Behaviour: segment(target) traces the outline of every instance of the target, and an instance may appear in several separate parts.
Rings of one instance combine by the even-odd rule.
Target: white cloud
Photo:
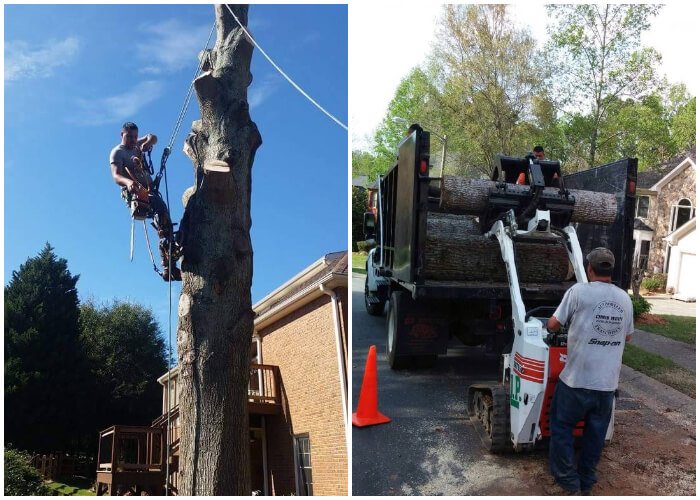
[[[119,123],[133,117],[141,108],[159,98],[163,92],[163,84],[158,81],[149,80],[140,83],[124,93],[104,98],[92,99],[77,99],[77,109],[75,115],[68,118],[67,122],[79,125],[97,125],[109,123]]]
[[[170,73],[185,69],[191,70],[193,74],[198,62],[198,53],[203,49],[212,25],[191,27],[176,19],[169,19],[157,24],[140,27],[146,35],[137,48],[137,55],[145,64],[141,71],[147,74],[159,74]],[[213,33],[209,45],[212,46],[217,34]]]
[[[249,91],[248,96],[249,108],[253,109],[260,105],[272,95],[279,87],[283,80],[275,73],[270,73],[261,78],[259,82],[254,79]]]
[[[46,78],[52,76],[55,69],[70,64],[76,57],[80,48],[80,41],[73,36],[62,40],[50,40],[40,45],[31,46],[25,41],[8,41],[5,45],[5,68],[4,77],[5,81],[14,81],[33,78]]]

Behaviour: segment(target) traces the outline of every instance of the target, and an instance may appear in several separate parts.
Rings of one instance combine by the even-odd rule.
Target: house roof
[[[368,179],[369,181],[368,176],[364,175],[363,175],[352,178],[352,186],[356,187],[365,188],[367,187]]]
[[[680,239],[686,236],[695,230],[696,226],[696,217],[694,217],[688,221],[663,239],[667,241],[672,245],[676,245]]]
[[[653,232],[654,230],[643,222],[640,218],[635,218],[634,223],[634,230],[648,231]]]
[[[685,159],[690,158],[694,164],[696,161],[696,149],[695,144],[691,149],[661,164],[655,166],[643,172],[639,172],[637,176],[637,187],[643,189],[648,189],[657,184],[668,175],[674,171]]]
[[[331,289],[342,286],[347,287],[348,264],[348,251],[340,251],[326,254],[256,303],[253,307],[255,314],[254,324],[256,331],[292,312],[324,294],[320,287],[324,285]],[[167,381],[168,373],[164,373],[158,380],[164,386]],[[171,378],[179,373],[177,366],[170,371]]]
[[[255,314],[255,327],[259,329],[306,304],[324,293],[321,288],[322,284],[331,289],[341,286],[347,287],[348,265],[348,251],[343,251],[326,254],[304,270],[269,294],[253,306]]]

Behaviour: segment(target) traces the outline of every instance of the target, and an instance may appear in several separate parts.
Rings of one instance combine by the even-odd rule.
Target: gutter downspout
[[[266,423],[264,415],[261,415],[262,430],[263,440],[262,438],[263,456],[263,473],[264,477],[263,488],[263,493],[266,497],[269,495],[268,488],[268,474],[267,451]],[[261,337],[257,333],[252,337],[256,344],[256,353],[257,363],[261,365],[263,364],[262,351],[261,345],[262,341]],[[260,393],[263,394],[263,383],[262,370],[258,368],[258,385]]]
[[[341,396],[346,444],[346,451],[349,451],[350,440],[348,422],[347,393],[347,381],[346,368],[344,360],[341,337],[340,330],[340,324],[338,308],[338,297],[335,291],[325,286],[325,284],[320,284],[319,287],[321,291],[331,297],[334,325],[339,376],[340,380]]]

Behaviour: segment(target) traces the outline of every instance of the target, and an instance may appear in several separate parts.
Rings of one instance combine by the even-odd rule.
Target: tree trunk
[[[472,281],[507,282],[507,276],[498,241],[487,238],[480,234],[478,224],[473,217],[429,212],[427,220],[423,276],[427,279],[445,281]],[[519,242],[515,244],[516,264],[520,283],[555,283],[564,281],[572,274],[566,249],[560,244],[547,244]]]
[[[633,297],[638,300],[640,296],[640,290],[642,281],[644,277],[644,270],[634,265],[632,269],[631,280],[631,286],[633,293]]]
[[[444,212],[475,215],[481,214],[487,206],[489,189],[497,185],[494,181],[451,176],[443,176],[441,188],[440,210]],[[570,194],[574,196],[575,200],[571,221],[576,222],[609,225],[614,222],[617,212],[617,202],[614,194],[570,189]],[[511,184],[507,188],[517,191],[529,191],[530,187]],[[543,190],[547,193],[558,193],[558,188],[548,187]]]
[[[181,226],[184,235],[183,284],[178,310],[178,344],[181,424],[180,495],[250,495],[249,425],[247,408],[251,338],[253,333],[253,313],[251,304],[252,248],[249,233],[250,226],[251,170],[255,153],[262,141],[256,126],[251,120],[247,100],[247,88],[251,82],[250,64],[253,47],[224,5],[217,5],[215,9],[217,28],[217,41],[214,49],[201,53],[203,73],[194,83],[202,118],[193,123],[193,132],[186,141],[185,152],[194,161],[197,183],[184,194],[185,212]],[[213,161],[224,162],[231,168],[228,173],[208,171],[202,168]],[[248,5],[230,5],[241,22],[247,24]]]

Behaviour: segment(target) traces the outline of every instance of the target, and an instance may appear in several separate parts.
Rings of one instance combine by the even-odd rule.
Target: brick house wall
[[[693,207],[696,207],[696,170],[689,165],[669,182],[660,188],[656,196],[650,196],[649,226],[655,229],[651,244],[648,269],[652,271],[656,268],[663,271],[666,254],[666,244],[662,239],[671,233],[672,222],[671,217],[673,205],[677,205],[679,201],[685,198],[691,201]]]
[[[331,297],[324,294],[292,313],[257,332],[262,339],[263,363],[279,366],[284,397],[282,414],[274,417],[266,417],[270,492],[279,495],[295,494],[295,469],[292,436],[307,433],[310,439],[312,474],[315,495],[347,495],[347,472],[348,464],[339,376],[338,369]],[[347,361],[347,287],[335,288],[338,295],[345,357]]]

